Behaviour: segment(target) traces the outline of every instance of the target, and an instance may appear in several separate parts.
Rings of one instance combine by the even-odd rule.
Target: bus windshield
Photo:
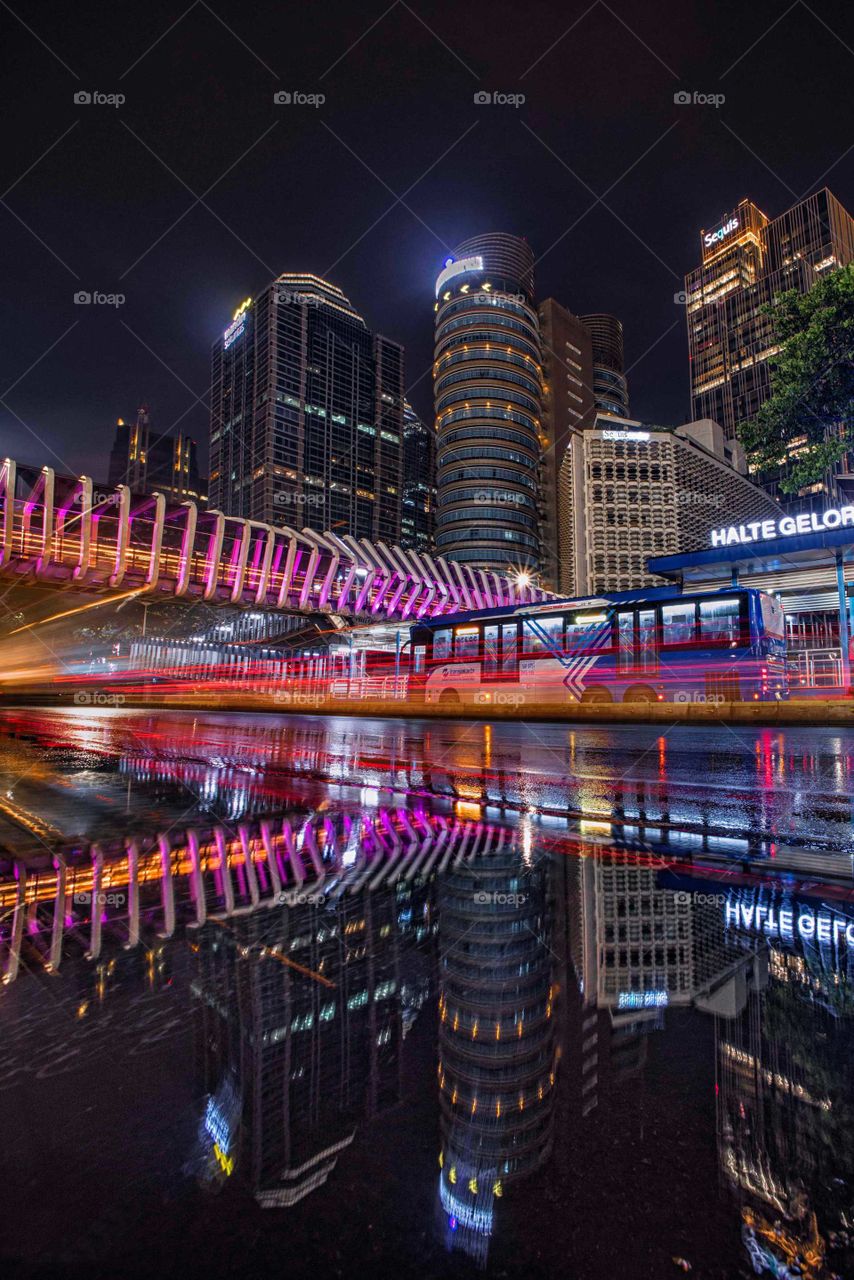
[[[775,598],[765,593],[761,593],[760,597],[762,621],[766,632],[773,637],[785,638],[785,616],[781,603]]]

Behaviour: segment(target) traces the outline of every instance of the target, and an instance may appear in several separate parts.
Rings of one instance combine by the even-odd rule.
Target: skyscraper
[[[428,552],[433,549],[436,499],[436,442],[434,428],[422,422],[408,401],[404,401],[403,450],[403,472],[400,545],[405,548]]]
[[[473,237],[461,244],[447,260],[436,281],[436,312],[434,373],[438,463],[437,551],[448,559],[494,570],[540,568],[540,493],[542,384],[539,322],[534,302],[533,253],[525,241],[511,235],[495,233]]]
[[[770,394],[770,369],[776,350],[771,320],[762,310],[781,291],[794,289],[805,295],[825,273],[854,261],[854,220],[825,187],[771,221],[747,198],[701,236],[702,264],[686,276],[685,289],[689,351],[689,364],[693,417],[717,420],[729,437],[734,437],[739,423],[752,419]],[[839,498],[837,477],[829,476],[793,505]],[[760,477],[771,493],[778,494],[782,471]],[[792,440],[789,447],[796,449],[802,442]]]
[[[313,528],[398,543],[400,535],[402,475],[403,387],[403,347],[369,330],[365,322],[338,287],[310,274],[283,273],[254,300],[246,299],[212,350],[211,429],[211,505],[223,512],[268,523]]]
[[[591,335],[593,370],[593,392],[597,411],[623,417],[629,417],[628,385],[624,370],[623,331],[622,322],[613,315],[602,313],[595,313],[580,317],[582,323]]]
[[[135,493],[157,491],[174,500],[206,501],[205,485],[199,474],[196,441],[184,432],[159,434],[152,428],[149,407],[143,403],[138,409],[135,421],[129,423],[119,417],[109,463],[108,484],[113,487],[124,483]]]
[[[539,307],[544,371],[543,432],[545,440],[543,459],[543,489],[544,523],[542,539],[542,566],[545,585],[558,589],[562,579],[560,565],[563,527],[568,523],[571,513],[563,509],[559,481],[561,466],[573,434],[593,425],[595,414],[593,355],[591,334],[582,321],[553,299],[547,299]]]

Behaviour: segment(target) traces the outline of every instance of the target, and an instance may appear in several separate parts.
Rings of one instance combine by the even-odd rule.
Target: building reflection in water
[[[439,954],[439,1081],[441,1128],[439,1211],[442,1233],[448,1248],[463,1250],[485,1265],[497,1204],[507,1185],[537,1169],[550,1155],[554,1137],[554,1100],[558,1052],[554,1039],[556,992],[548,936],[548,862],[525,865],[515,839],[477,861],[460,863],[439,878],[437,898]]]
[[[719,1082],[718,1105],[718,1140],[722,1177],[740,1201],[743,1243],[755,1271],[783,1277],[805,1276],[813,1280],[832,1275],[841,1255],[854,1262],[854,1190],[851,1165],[854,1148],[854,1074],[851,1069],[854,921],[850,905],[795,897],[777,889],[731,891],[726,900],[725,921],[730,935],[749,951],[761,938],[767,960],[746,986],[743,1011],[734,1019],[716,1022]]]
[[[543,1170],[558,1192],[589,1155],[604,1156],[598,1137],[626,1097],[641,1109],[644,1077],[672,1052],[688,1028],[706,1065],[715,1064],[716,1091],[700,1102],[703,1148],[711,1154],[715,1119],[719,1175],[742,1265],[761,1275],[825,1280],[851,1269],[854,1232],[854,1074],[850,1069],[853,1001],[854,912],[847,898],[818,881],[796,894],[770,875],[759,886],[735,863],[718,882],[676,875],[671,862],[612,842],[554,836],[528,815],[514,828],[415,803],[410,807],[318,812],[137,838],[0,869],[0,969],[7,984],[44,971],[72,986],[82,1026],[121,983],[167,992],[179,946],[190,946],[200,1105],[193,1169],[206,1188],[240,1184],[264,1207],[288,1209],[323,1187],[360,1133],[403,1099],[407,1032],[437,1010],[434,1092],[439,1169],[431,1160],[429,1196],[442,1245],[485,1265],[502,1227]],[[669,1146],[648,1153],[666,1176]]]

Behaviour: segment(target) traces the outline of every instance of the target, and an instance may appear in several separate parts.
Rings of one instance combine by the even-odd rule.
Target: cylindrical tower
[[[593,392],[597,411],[623,417],[629,417],[629,401],[627,383],[624,371],[623,330],[621,321],[611,314],[590,314],[579,318],[592,336]]]
[[[436,550],[448,559],[498,571],[517,570],[537,571],[540,566],[539,511],[542,393],[540,332],[533,290],[533,254],[526,241],[500,232],[471,238],[458,246],[437,277],[434,380],[437,435],[438,499],[436,523]]]

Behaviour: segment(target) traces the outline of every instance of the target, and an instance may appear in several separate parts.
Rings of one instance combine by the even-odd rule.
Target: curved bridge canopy
[[[20,466],[7,457],[0,471],[0,578],[109,595],[136,591],[158,597],[186,598],[239,607],[297,612],[322,612],[396,620],[540,601],[550,594],[522,580],[446,561],[443,557],[326,532],[270,525],[199,508],[193,501],[176,502],[159,493],[135,495],[124,484],[107,493],[94,493],[92,478],[60,475],[52,469]]]

